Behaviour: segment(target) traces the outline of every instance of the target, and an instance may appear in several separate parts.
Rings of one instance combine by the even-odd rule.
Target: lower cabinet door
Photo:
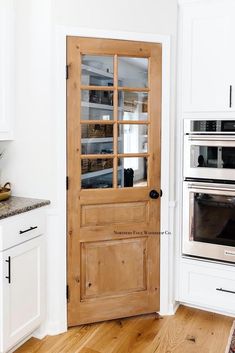
[[[187,261],[189,262],[181,264],[180,294],[179,301],[199,306],[212,310],[230,313],[234,315],[235,311],[235,272],[233,266],[228,266],[210,263],[206,263],[198,262],[198,264],[190,264],[191,259]]]
[[[1,300],[2,330],[1,351],[4,352],[13,347],[24,338],[34,331],[40,324],[44,314],[44,279],[45,273],[44,262],[44,237],[41,236],[2,252],[2,300]]]

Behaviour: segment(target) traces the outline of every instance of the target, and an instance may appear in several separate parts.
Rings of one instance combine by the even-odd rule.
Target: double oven
[[[183,234],[182,251],[184,255],[226,262],[235,262],[235,120],[194,120],[186,119],[184,122],[184,157],[183,162],[184,166],[183,199]]]

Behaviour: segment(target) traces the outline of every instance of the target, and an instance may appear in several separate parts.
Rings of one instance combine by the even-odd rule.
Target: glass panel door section
[[[120,57],[118,59],[118,78],[119,86],[122,86],[132,88],[147,88],[148,86],[148,58]]]
[[[119,120],[147,120],[148,118],[147,112],[148,112],[148,92],[119,91],[118,101],[119,105]]]
[[[120,141],[123,142],[119,144],[118,149],[118,153],[147,153],[148,149],[147,140],[148,142],[148,129],[147,125],[139,124],[120,124],[119,127],[119,131]]]
[[[84,55],[82,56],[82,66],[81,81],[82,85],[93,86],[113,86],[113,79],[114,75],[113,72],[114,68],[113,61],[113,57],[111,56]]]
[[[99,188],[143,187],[148,185],[148,177],[147,168],[149,155],[148,136],[150,122],[149,109],[149,101],[150,97],[149,86],[148,58],[127,57],[90,55],[82,54],[81,59],[81,106],[80,115],[81,137],[81,187],[86,189]]]
[[[119,159],[120,169],[121,172],[119,176],[118,182],[118,186],[121,187],[140,187],[147,186],[147,158],[145,157],[127,157],[125,158],[121,158]]]

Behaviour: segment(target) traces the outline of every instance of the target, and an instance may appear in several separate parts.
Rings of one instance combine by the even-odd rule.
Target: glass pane
[[[82,146],[82,154],[112,154],[113,152],[113,125],[93,124],[82,124],[81,127],[81,134],[82,140],[81,138]]]
[[[129,87],[144,88],[148,87],[148,59],[146,58],[137,58],[123,57],[119,57],[118,60],[118,74],[119,86],[124,87],[122,86]]]
[[[207,243],[226,245],[230,246],[235,246],[235,197],[224,195],[218,195],[203,193],[193,193],[194,207],[194,218],[192,226],[192,234],[194,241],[206,242]]]
[[[84,90],[82,91],[81,114],[81,120],[113,120],[113,91],[105,91],[93,90],[87,91],[89,90]]]
[[[127,158],[129,157],[125,158],[120,158],[119,161],[119,165],[118,170],[119,168],[118,179],[118,186],[121,187],[140,187],[147,186],[147,158],[139,157],[133,157]]]
[[[211,168],[218,168],[235,169],[235,147],[223,147],[201,146],[197,146],[193,145],[192,147],[191,145],[191,167],[194,168],[200,167]]]
[[[118,147],[118,153],[143,153],[148,152],[148,147],[147,142],[148,138],[147,131],[147,125],[127,124],[120,124],[119,127],[119,131],[120,141]]]
[[[147,120],[148,104],[148,93],[144,92],[132,92],[120,91],[119,94],[118,98],[119,112],[119,120]]]
[[[113,86],[113,57],[109,56],[100,56],[86,55],[82,55],[82,77],[81,79],[82,85],[106,86]]]
[[[113,185],[113,159],[104,159],[98,158],[96,159],[82,159],[81,162],[81,170],[82,174],[81,179],[82,188],[111,188]]]

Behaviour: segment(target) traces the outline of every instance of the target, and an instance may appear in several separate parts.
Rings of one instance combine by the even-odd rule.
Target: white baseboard
[[[67,332],[68,328],[67,329],[67,325],[64,321],[62,322],[56,321],[58,322],[51,322],[47,323],[47,331],[46,329],[47,335],[48,335],[52,336]]]
[[[42,324],[41,326],[32,333],[32,337],[36,338],[41,340],[41,339],[45,338],[45,337],[47,334],[47,329],[45,324]]]
[[[183,305],[189,307],[199,309],[205,311],[214,313],[218,314],[235,318],[235,312],[229,312],[221,310],[219,310],[215,308],[204,307],[199,305],[195,305],[195,304],[181,302],[180,304],[179,302],[179,305]]]
[[[31,334],[27,336],[23,339],[11,349],[7,352],[9,353],[14,353],[16,349],[17,349],[21,346],[33,336]]]
[[[63,322],[49,322],[51,323],[46,323],[41,327],[35,331],[33,332],[32,337],[36,338],[41,340],[47,336],[47,335],[52,336],[58,335],[63,333],[67,332],[67,325]]]
[[[177,310],[178,310],[178,309],[180,305],[180,303],[179,302],[175,302],[171,307],[172,311],[171,309],[172,314],[170,315],[175,315]]]
[[[177,302],[174,303],[169,305],[168,310],[166,311],[161,311],[158,313],[162,316],[168,316],[175,315],[176,312],[180,304]]]

